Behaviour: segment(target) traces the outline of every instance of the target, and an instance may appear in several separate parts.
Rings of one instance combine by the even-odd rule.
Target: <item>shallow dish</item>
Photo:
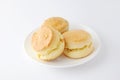
[[[93,41],[93,42],[95,49],[90,55],[84,58],[78,59],[72,59],[67,57],[63,55],[62,55],[58,58],[52,61],[49,61],[47,62],[39,60],[40,61],[37,60],[35,60],[39,62],[37,63],[48,67],[60,68],[64,68],[77,66],[85,63],[89,61],[95,57],[99,52],[99,51],[101,48],[101,42],[97,34],[95,34],[97,33],[93,31],[89,26],[81,25],[70,25],[70,29],[81,29],[86,31],[90,33],[92,37]],[[24,45],[25,47],[25,49],[28,55],[30,54],[33,56],[29,56],[32,57],[35,61],[34,55],[31,54],[35,54],[36,53],[32,50],[31,43],[31,37],[33,33],[35,30],[33,31],[26,37]]]

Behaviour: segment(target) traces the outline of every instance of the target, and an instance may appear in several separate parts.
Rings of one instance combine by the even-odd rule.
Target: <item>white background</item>
[[[120,0],[7,0],[0,0],[0,80],[120,80]],[[62,69],[56,69],[44,67],[39,64],[39,63],[35,62],[30,58],[27,55],[24,49],[24,41],[27,35],[33,30],[39,26],[44,20],[45,19],[53,16],[59,16],[63,17],[69,21],[71,23],[80,24],[84,24],[88,25],[97,32],[101,39],[103,47],[99,55],[91,61],[83,65],[77,67]]]

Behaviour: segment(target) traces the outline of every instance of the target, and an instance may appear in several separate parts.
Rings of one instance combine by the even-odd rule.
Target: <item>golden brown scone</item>
[[[60,32],[59,32],[53,28],[51,27],[42,26],[41,28],[34,32],[32,36],[32,40],[31,43],[33,48],[36,53],[36,57],[39,61],[39,59],[50,61],[48,60],[52,60],[56,58],[61,55],[64,49],[64,44],[63,37]]]
[[[69,24],[68,21],[63,18],[59,17],[52,17],[47,19],[46,19],[44,23],[42,24],[45,26],[49,26],[54,28],[60,32],[63,33],[67,31],[68,31]]]
[[[42,27],[42,28],[37,30],[37,31],[33,33],[32,40],[32,44],[33,48],[37,51],[39,51],[49,46],[51,42],[53,37],[53,33],[51,29],[46,27]]]
[[[69,57],[72,58],[81,58],[85,57],[91,53],[94,49],[94,48],[91,36],[89,33],[83,30],[71,30],[69,31],[68,31],[64,33],[63,34],[65,42],[65,47],[64,54]]]

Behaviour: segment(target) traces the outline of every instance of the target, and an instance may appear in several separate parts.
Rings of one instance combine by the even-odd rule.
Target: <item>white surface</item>
[[[120,0],[7,0],[0,0],[0,80],[53,80],[120,80],[120,27]],[[55,69],[43,67],[38,64],[37,63],[32,61],[26,54],[24,50],[24,40],[27,35],[31,31],[39,26],[45,18],[51,17],[52,16],[61,16],[67,19],[71,23],[81,24],[85,24],[89,25],[98,33],[101,38],[103,44],[103,48],[101,52],[98,56],[88,63],[74,68],[62,69]]]
[[[73,28],[74,29],[81,29],[86,31],[91,34],[93,40],[94,50],[90,55],[84,58],[80,59],[71,59],[62,55],[63,56],[61,56],[55,60],[54,61],[50,61],[46,62],[39,60],[39,63],[38,60],[39,59],[37,59],[35,54],[37,53],[32,49],[31,44],[31,38],[33,34],[35,31],[34,29],[31,33],[29,33],[28,37],[27,35],[24,43],[25,49],[25,50],[28,55],[29,56],[36,61],[40,64],[46,66],[46,67],[57,68],[65,68],[78,66],[87,62],[91,60],[99,53],[100,53],[101,47],[101,42],[99,38],[99,37],[95,31],[90,28],[88,27],[90,26],[82,25],[71,25],[70,24],[69,29]]]

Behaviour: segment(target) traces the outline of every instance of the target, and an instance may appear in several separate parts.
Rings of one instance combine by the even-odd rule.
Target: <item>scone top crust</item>
[[[57,30],[62,33],[66,30],[65,29],[67,30],[68,29],[68,25],[69,25],[67,20],[63,19],[65,18],[57,17],[53,17],[46,19],[43,25],[53,27]]]
[[[74,49],[75,48],[80,48],[84,46],[84,45],[89,43],[90,41],[91,43],[91,35],[87,32],[83,30],[72,30],[68,31],[64,33],[63,34],[65,40],[66,46],[66,48]]]
[[[33,48],[37,51],[39,51],[49,46],[52,40],[53,34],[52,30],[48,27],[44,27],[44,26],[40,28],[35,32],[33,33],[32,38],[32,44]]]

